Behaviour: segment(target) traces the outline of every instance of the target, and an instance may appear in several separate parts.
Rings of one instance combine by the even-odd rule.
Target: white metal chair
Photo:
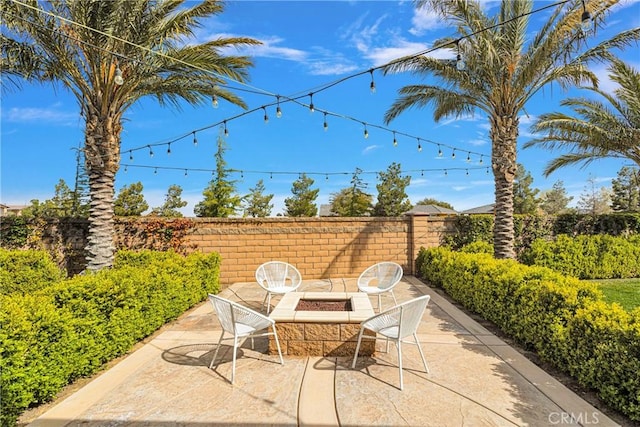
[[[398,353],[399,373],[401,391],[403,388],[402,357],[401,343],[407,343],[417,345],[421,357],[427,374],[429,370],[416,334],[418,326],[420,322],[426,307],[430,299],[430,295],[424,295],[401,304],[386,310],[362,322],[358,337],[357,345],[352,364],[352,369],[355,367],[362,338],[379,339],[387,339],[387,352],[389,341],[393,341],[396,345]],[[362,335],[365,329],[375,332],[376,336]],[[412,335],[415,342],[408,341],[404,341],[404,338]]]
[[[252,350],[254,345],[253,338],[256,337],[273,335],[275,340],[279,355],[281,364],[284,364],[275,326],[275,321],[267,317],[262,314],[234,302],[209,293],[209,299],[213,305],[218,318],[223,329],[214,355],[209,368],[210,370],[215,362],[226,332],[234,336],[226,339],[234,339],[233,351],[231,384],[234,380],[237,348],[240,346],[240,339],[251,338]],[[273,332],[268,332],[269,327],[273,328]],[[267,329],[267,332],[259,332],[265,329]]]
[[[256,269],[255,276],[258,283],[266,292],[265,298],[263,304],[267,303],[267,314],[270,314],[271,294],[282,295],[297,290],[303,281],[300,273],[293,265],[280,261],[270,261],[261,265]]]
[[[393,298],[395,304],[397,305],[397,301],[393,292],[393,288],[399,283],[403,276],[403,272],[402,268],[399,264],[392,262],[380,262],[368,267],[359,277],[357,281],[357,286],[359,291],[372,295],[377,295],[378,299],[378,312],[382,311],[381,296],[384,293],[389,292]]]

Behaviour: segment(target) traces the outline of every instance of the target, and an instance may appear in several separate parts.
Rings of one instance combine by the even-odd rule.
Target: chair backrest
[[[281,287],[292,287],[296,288],[301,285],[302,279],[301,274],[293,265],[280,261],[270,261],[261,265],[256,269],[255,276],[259,285],[266,289]]]
[[[398,305],[401,311],[400,330],[399,334],[400,338],[404,338],[416,332],[430,298],[429,294],[419,297]]]
[[[398,327],[398,338],[402,339],[416,332],[425,309],[430,299],[430,295],[425,295],[420,297],[410,300],[390,308],[378,314],[371,317],[363,322],[363,326],[378,332],[393,327]]]
[[[215,295],[209,293],[209,299],[213,305],[218,318],[223,329],[228,332],[234,333],[235,327],[233,304],[231,301],[225,299]]]
[[[358,286],[376,286],[381,289],[389,289],[399,283],[403,276],[403,271],[401,266],[394,262],[380,262],[368,267],[359,277],[357,282]]]

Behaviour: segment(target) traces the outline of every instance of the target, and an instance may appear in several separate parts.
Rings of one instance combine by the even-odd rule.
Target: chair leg
[[[265,303],[269,294],[268,291],[265,295],[265,296],[262,303],[261,308],[264,309],[265,305]]]
[[[390,292],[393,298],[395,306],[396,305],[398,305],[397,302],[395,295],[393,291],[394,290],[390,290]]]
[[[273,330],[274,338],[276,342],[277,347],[280,359],[281,366],[282,365],[284,365],[283,358],[281,351],[281,347],[280,347],[275,324],[273,325],[272,326]]]
[[[398,339],[398,340],[394,342],[396,343],[398,352],[399,373],[400,385],[400,390],[403,390],[403,375],[402,368],[403,370],[402,357],[402,351],[401,346],[402,340]]]
[[[380,313],[382,310],[381,299],[381,295],[382,294],[378,293],[378,312]]]
[[[224,330],[223,330],[218,342],[213,358],[210,364],[209,369],[211,369],[212,368],[217,357],[220,346],[223,339],[224,333],[225,333]]]
[[[238,337],[234,335],[234,343],[233,352],[232,365],[232,369],[231,384],[235,383],[234,382],[235,371],[236,361],[236,356],[238,344]]]
[[[354,369],[356,364],[357,358],[358,355],[364,329],[361,326],[358,336],[357,344],[351,368]]]
[[[413,336],[417,346],[423,362],[425,369],[426,372],[429,373],[429,369],[419,342],[417,336],[415,332],[413,335]]]
[[[267,316],[270,312],[270,310],[271,302],[270,304],[271,298],[271,294],[269,291],[267,294]]]

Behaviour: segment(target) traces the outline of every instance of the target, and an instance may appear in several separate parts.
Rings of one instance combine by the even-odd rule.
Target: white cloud
[[[4,118],[7,122],[22,123],[37,123],[51,125],[71,126],[81,123],[81,118],[78,112],[69,112],[61,111],[56,108],[25,108],[13,107],[4,114]]]
[[[370,152],[378,149],[382,147],[379,145],[369,145],[363,150],[363,154],[367,154]]]
[[[435,13],[427,8],[414,8],[414,14],[412,18],[412,28],[408,31],[415,36],[419,36],[429,31],[439,29],[445,27],[446,23]]]

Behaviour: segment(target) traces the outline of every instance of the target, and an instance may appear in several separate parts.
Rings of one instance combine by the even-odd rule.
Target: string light
[[[447,176],[448,174],[447,169],[444,170],[444,175]]]
[[[466,174],[468,177],[469,173],[468,169],[466,169],[466,170]]]
[[[366,140],[369,136],[369,135],[366,123],[363,123],[364,127],[364,137]]]
[[[460,52],[460,48],[459,44],[460,40],[456,41],[457,52],[456,65],[457,70],[462,71],[466,68],[466,64],[462,57],[461,53]]]
[[[374,77],[373,72],[374,74],[374,69],[370,69],[369,71],[371,75],[371,77],[370,90],[372,94],[375,94],[376,90],[376,86],[374,81]]]
[[[168,143],[167,154],[168,155],[172,154],[171,153],[171,143]]]
[[[115,72],[114,83],[119,86],[123,85],[124,84],[124,80],[121,69],[120,70],[119,63],[119,62],[116,58],[116,68]]]
[[[125,165],[124,172],[127,173],[128,171],[128,166]]]
[[[276,116],[277,118],[281,118],[282,116],[282,112],[280,106],[280,97],[279,95],[275,98],[277,99]]]
[[[217,109],[219,107],[219,103],[217,95],[214,94],[212,97],[212,106]]]
[[[443,155],[443,154],[440,144],[438,144],[438,157],[442,157]]]
[[[394,147],[397,147],[398,143],[396,137],[396,133],[397,132],[393,131],[393,143]]]
[[[482,165],[483,163],[483,155],[480,155],[479,164]]]
[[[466,162],[469,163],[471,162],[470,152],[468,152],[468,155],[466,159]]]
[[[327,180],[328,182],[329,178],[328,173],[327,175],[326,173],[325,180]]]
[[[421,170],[421,176],[424,176],[424,170]]]
[[[184,176],[187,177],[188,175],[188,171],[189,170],[185,169]]]
[[[315,110],[313,102],[313,93],[309,93],[310,100],[309,109],[312,114]]]
[[[198,145],[198,141],[196,136],[196,132],[194,130],[193,132],[193,145],[196,146]]]
[[[452,151],[452,154],[451,158],[454,159],[456,158],[455,147]]]
[[[418,143],[417,147],[419,153],[420,152],[422,151],[421,141],[420,138],[417,138]]]
[[[270,175],[270,179],[273,179],[273,174],[271,171]]]
[[[157,166],[154,170],[154,174],[156,174],[157,176],[158,170]]]
[[[262,108],[264,112],[264,122],[266,125],[269,121],[269,118],[267,114],[266,107],[263,106]]]
[[[129,160],[132,161],[133,161],[133,157],[132,152],[133,151],[129,150]]]
[[[584,0],[582,0],[583,12],[581,16],[581,29],[583,33],[587,33],[591,28],[592,24],[592,17],[590,13],[586,8],[586,6]]]
[[[323,127],[324,131],[327,131],[328,129],[327,114],[328,113],[324,112],[324,120]]]
[[[224,136],[227,137],[229,136],[229,132],[227,126],[227,122],[226,120],[223,122],[224,126]]]
[[[150,145],[147,145],[147,146],[149,149],[149,156],[152,157],[154,156],[154,154]]]

